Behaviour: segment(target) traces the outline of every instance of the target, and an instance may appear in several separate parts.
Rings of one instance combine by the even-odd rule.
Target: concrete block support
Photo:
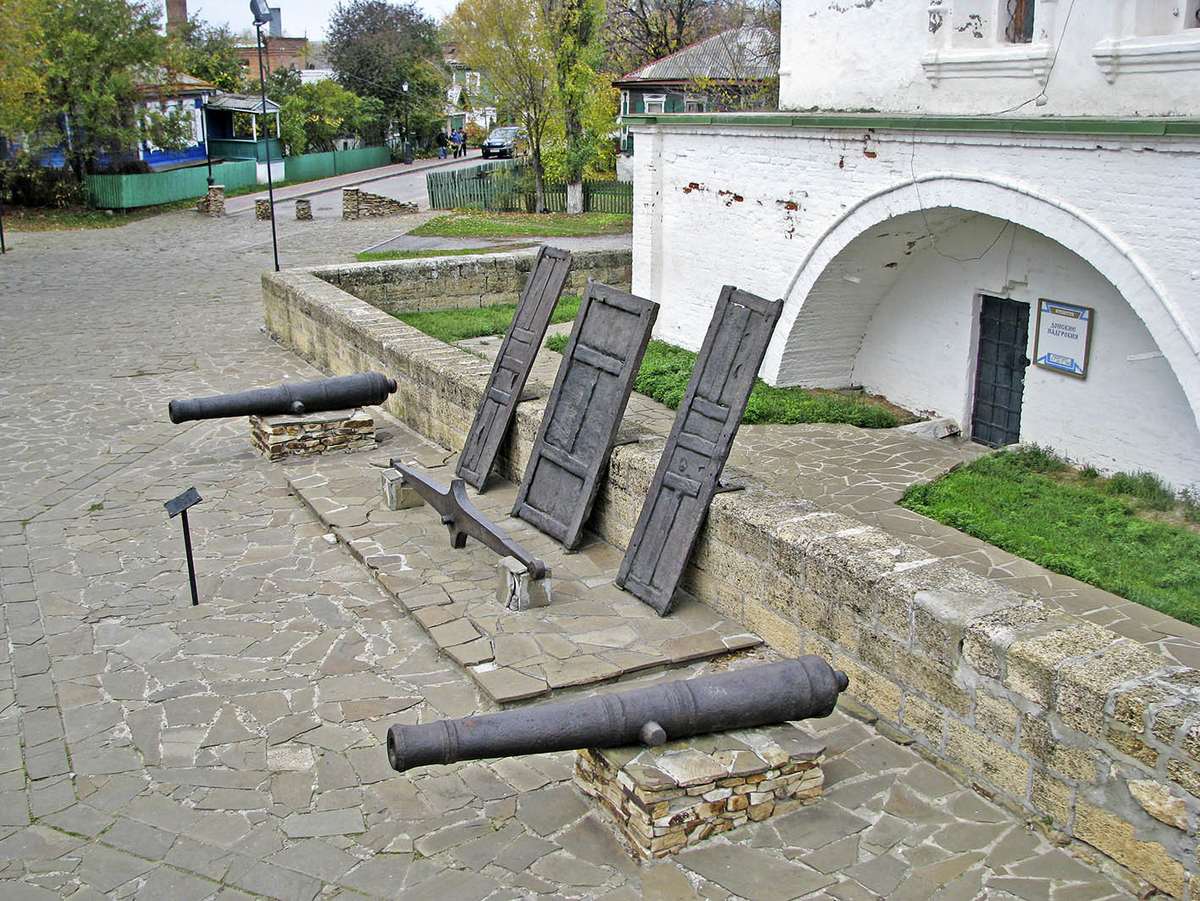
[[[407,483],[402,473],[395,469],[388,469],[381,470],[381,489],[383,505],[388,509],[393,510],[409,509],[423,505],[424,501],[414,488]]]
[[[508,556],[500,559],[497,566],[496,598],[498,603],[512,610],[525,610],[536,607],[549,606],[551,599],[551,574],[549,569],[541,579],[532,578],[525,565],[515,558]]]

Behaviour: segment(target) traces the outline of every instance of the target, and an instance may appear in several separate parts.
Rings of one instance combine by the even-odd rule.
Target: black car
[[[525,142],[526,138],[524,130],[516,126],[505,126],[494,129],[482,144],[482,157],[486,159],[492,157],[500,158],[505,157],[511,158],[525,152]]]

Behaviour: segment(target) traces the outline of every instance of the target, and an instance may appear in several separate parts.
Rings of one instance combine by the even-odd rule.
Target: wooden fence
[[[431,209],[480,209],[492,211],[532,212],[534,205],[533,175],[520,164],[509,161],[497,161],[468,168],[427,174],[427,189]],[[583,208],[585,212],[592,211],[632,215],[632,184],[628,182],[585,180],[583,184]],[[547,212],[566,212],[567,183],[547,181],[544,186],[544,203]]]

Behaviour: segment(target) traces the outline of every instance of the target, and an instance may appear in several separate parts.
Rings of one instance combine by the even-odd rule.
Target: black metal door
[[[1031,363],[1026,354],[1030,304],[984,295],[981,309],[979,345],[971,439],[996,448],[1019,441],[1025,368]]]

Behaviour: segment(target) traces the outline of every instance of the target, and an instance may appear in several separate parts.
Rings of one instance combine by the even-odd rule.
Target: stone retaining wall
[[[386,312],[404,312],[459,308],[474,308],[486,305],[515,302],[523,288],[534,259],[534,251],[516,253],[488,254],[422,259],[385,264],[369,263],[311,269],[315,276]],[[574,251],[564,294],[582,294],[588,278],[628,290],[632,276],[630,251]]]
[[[1174,666],[1136,642],[1074,617],[1045,611],[1042,605],[859,522],[751,480],[745,491],[717,495],[684,578],[685,590],[753,630],[784,654],[817,653],[850,674],[850,701],[981,790],[1026,812],[1031,818],[1091,845],[1175,897],[1198,897],[1196,829],[1200,803],[1200,672]],[[340,288],[425,310],[435,297],[515,300],[516,292],[490,291],[488,278],[528,268],[532,255],[508,257],[467,257],[268,273],[263,278],[267,328],[273,336],[336,375],[375,369],[395,376],[402,387],[385,405],[389,411],[445,447],[461,448],[490,371],[490,364],[429,338]],[[661,453],[662,440],[616,447],[589,526],[618,548],[625,548]],[[543,413],[544,398],[522,404],[497,468],[508,479],[519,480]],[[457,277],[474,286],[469,292],[448,283]]]

